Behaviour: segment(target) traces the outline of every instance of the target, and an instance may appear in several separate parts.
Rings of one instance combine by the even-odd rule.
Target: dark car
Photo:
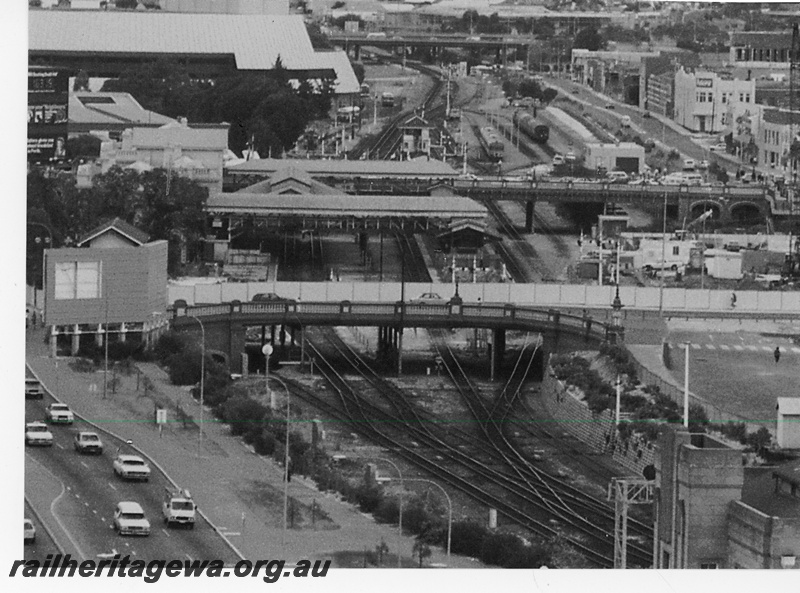
[[[258,293],[252,297],[252,302],[277,301],[282,301],[287,300],[274,293]]]

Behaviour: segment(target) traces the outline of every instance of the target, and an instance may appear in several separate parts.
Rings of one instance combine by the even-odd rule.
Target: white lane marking
[[[692,343],[691,346],[691,348],[697,350],[702,348],[703,347],[699,344]]]
[[[56,446],[63,450],[64,448],[65,447],[60,444],[61,443],[56,443]]]
[[[85,501],[84,500],[84,505],[87,507],[89,507],[89,503]]]
[[[715,350],[716,348],[717,347],[712,344],[706,344],[705,347],[710,350]]]
[[[80,463],[86,468],[89,469],[89,467],[85,462],[81,461]]]
[[[166,529],[162,528],[162,530],[167,537],[171,537],[169,533],[168,533]]]
[[[800,353],[800,348],[794,347],[791,348],[791,349],[793,353]]]
[[[110,487],[111,488],[116,491],[117,489],[113,484],[109,482],[108,484]]]
[[[772,352],[773,349],[771,347],[767,346],[762,346],[762,350],[766,352]]]
[[[61,485],[61,492],[52,502],[50,506],[50,511],[51,515],[59,526],[81,558],[81,560],[86,560],[87,557],[65,526],[56,513],[55,508],[57,504],[64,495],[68,489],[63,482],[53,474],[50,470],[26,453],[29,461],[36,464],[49,474]]]
[[[744,349],[745,348],[741,345],[735,345],[733,346],[734,350],[739,351],[743,351]]]
[[[189,554],[185,554],[186,558],[191,562],[195,561],[194,560]]]
[[[725,351],[729,351],[730,350],[730,346],[723,344],[722,344],[718,347],[721,349]]]
[[[75,492],[74,495],[77,499],[80,499],[81,498],[79,493]]]
[[[239,532],[228,532],[221,530],[222,535],[227,537],[228,536],[239,536],[242,534]]]
[[[754,345],[747,345],[746,348],[751,351],[755,352],[759,350],[759,347]]]

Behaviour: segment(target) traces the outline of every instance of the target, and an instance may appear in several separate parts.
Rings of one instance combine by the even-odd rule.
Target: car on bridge
[[[437,293],[430,292],[426,292],[421,295],[416,299],[409,300],[409,304],[443,304],[447,301]]]
[[[282,297],[275,293],[269,292],[271,293],[259,293],[253,296],[251,300],[253,302],[265,302],[284,301],[289,300]]]

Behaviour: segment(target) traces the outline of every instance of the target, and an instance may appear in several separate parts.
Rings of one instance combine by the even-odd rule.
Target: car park
[[[121,535],[136,535],[149,536],[151,527],[142,508],[138,503],[131,501],[124,501],[117,504],[114,514],[113,527],[116,532]]]
[[[151,470],[147,463],[140,457],[136,455],[124,454],[120,454],[114,460],[112,465],[114,473],[121,479],[130,480],[135,480],[148,481],[150,476]]]
[[[53,436],[47,425],[41,422],[32,422],[26,424],[25,431],[25,443],[29,446],[53,446]]]
[[[77,452],[81,453],[102,454],[103,448],[103,444],[99,436],[96,432],[81,431],[76,434],[74,438],[74,447]]]
[[[25,382],[25,395],[26,399],[42,399],[44,395],[44,391],[39,379],[26,377]]]
[[[33,523],[30,519],[26,518],[24,520],[24,544],[34,543],[36,538],[36,531],[35,527]]]
[[[72,424],[74,421],[74,417],[73,413],[66,404],[58,403],[52,403],[46,407],[45,411],[46,419],[53,424]]]

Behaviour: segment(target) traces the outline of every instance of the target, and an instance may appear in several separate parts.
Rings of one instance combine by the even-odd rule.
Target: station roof
[[[61,52],[108,54],[197,55],[198,57],[216,55],[233,55],[238,70],[272,70],[279,54],[285,67],[290,70],[314,70],[330,66],[320,66],[301,16],[168,13],[163,11],[77,10],[32,10],[27,13],[29,21],[28,40],[30,53]]]
[[[392,161],[384,160],[340,160],[282,159],[258,159],[245,162],[227,169],[228,173],[236,175],[257,174],[263,174],[268,175],[289,165],[305,171],[313,176],[354,176],[401,177],[411,176],[416,177],[456,177],[459,173],[447,164],[437,160]]]
[[[397,196],[309,195],[256,194],[237,192],[213,194],[207,201],[206,210],[218,214],[251,214],[268,216],[272,215],[300,217],[305,216],[337,216],[357,218],[380,217],[416,217],[482,220],[487,214],[487,209],[471,199],[463,197]]]

